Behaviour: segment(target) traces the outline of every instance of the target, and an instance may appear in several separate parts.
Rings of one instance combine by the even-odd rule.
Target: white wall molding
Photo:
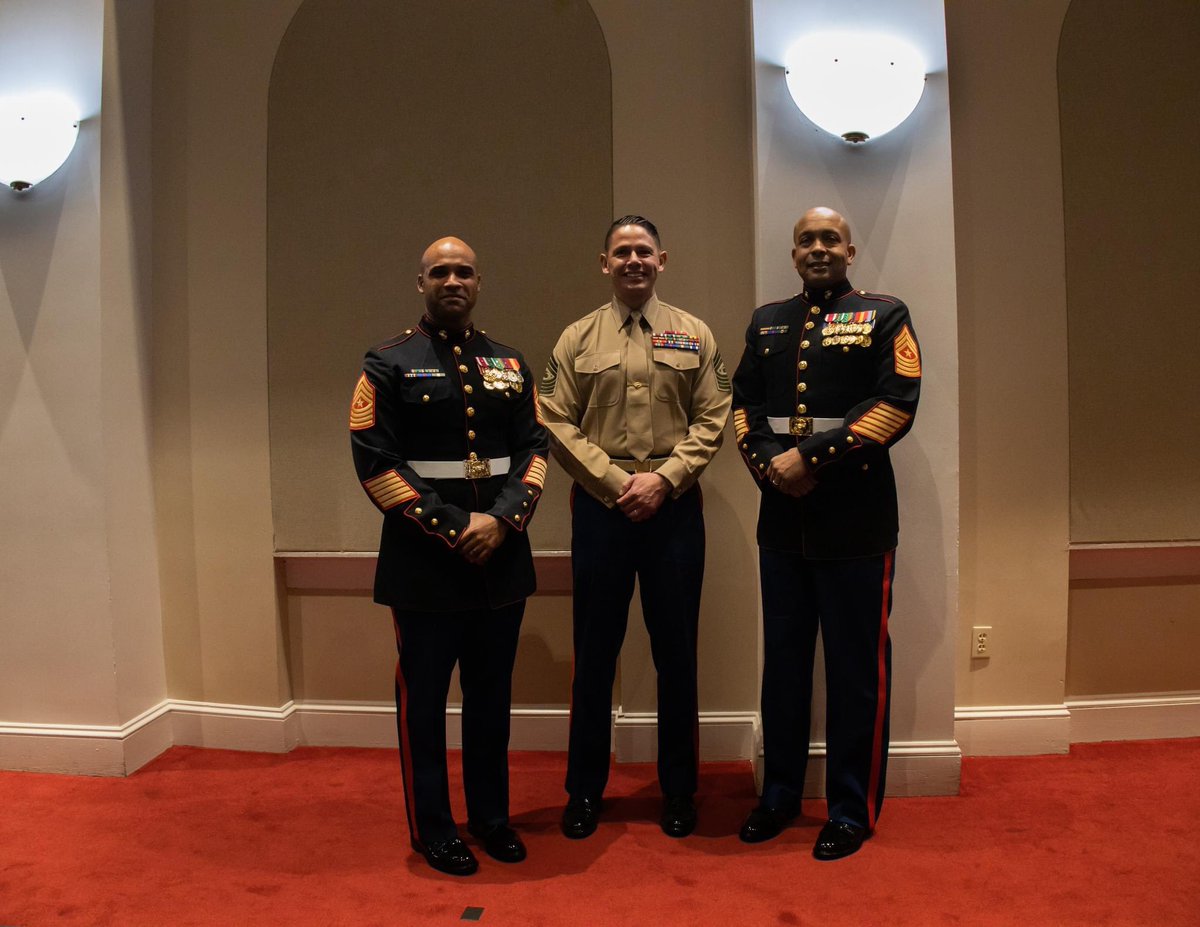
[[[1200,692],[1083,699],[1068,699],[1066,703],[1071,715],[1070,734],[1071,743],[1200,737]]]
[[[962,751],[956,741],[892,741],[888,750],[886,795],[892,797],[905,797],[958,795],[960,784]],[[803,797],[810,798],[824,798],[827,750],[826,744],[820,741],[811,744]]]
[[[299,743],[300,725],[294,702],[289,701],[279,708],[224,704],[170,699],[174,744],[211,748],[271,752],[288,752]]]
[[[706,761],[752,759],[758,757],[761,742],[757,712],[701,712],[699,719],[700,759]],[[613,743],[617,762],[655,762],[657,758],[657,713],[627,713],[617,712],[615,716]]]
[[[1050,705],[984,706],[955,709],[955,737],[964,755],[1024,755],[1059,754],[1068,752],[1070,741],[1070,714],[1065,704]]]
[[[289,702],[277,708],[167,699],[121,725],[79,725],[0,722],[0,769],[110,776],[129,775],[173,745],[284,753],[299,745],[395,748],[397,741],[394,706],[390,703]],[[1070,744],[1102,741],[1200,737],[1200,692],[1068,700],[1062,705],[982,706],[955,709],[955,741],[895,741],[889,747],[888,794],[898,796],[956,794],[962,756],[1055,754],[1068,752]],[[757,712],[707,712],[700,715],[701,758],[706,761],[753,760],[757,773],[761,765],[761,728]],[[510,750],[566,751],[570,712],[564,708],[514,708]],[[652,762],[656,759],[657,718],[654,713],[614,713],[612,743],[618,762]],[[819,796],[824,775],[825,744],[813,743],[805,794]],[[447,712],[447,745],[461,747],[461,707],[451,706]]]
[[[129,775],[173,745],[169,702],[164,700],[122,725],[85,725],[0,722],[0,768],[10,770],[105,776]]]

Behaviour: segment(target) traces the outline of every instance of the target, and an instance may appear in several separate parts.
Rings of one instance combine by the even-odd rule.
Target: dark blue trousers
[[[601,797],[609,774],[612,692],[618,657],[626,630],[635,577],[639,584],[642,606],[657,675],[658,739],[658,777],[664,796],[692,796],[696,791],[698,758],[697,635],[705,546],[701,496],[697,487],[666,503],[650,520],[634,524],[615,508],[609,509],[577,487],[573,493],[572,526],[574,669],[566,791],[573,797]]]
[[[873,830],[884,799],[889,729],[891,647],[887,624],[891,608],[894,553],[849,560],[810,560],[795,552],[759,549],[764,628],[764,664],[761,703],[764,743],[763,804],[775,808],[799,808],[808,761],[813,670],[817,630],[821,631],[826,679],[827,798],[829,818]]]
[[[398,651],[396,686],[397,723],[407,819],[412,840],[426,844],[446,840],[458,835],[449,800],[445,726],[446,704],[453,668],[459,664],[462,695],[462,763],[468,823],[484,828],[508,822],[508,746],[510,726],[511,681],[525,600],[499,608],[449,612],[424,612],[393,609]]]

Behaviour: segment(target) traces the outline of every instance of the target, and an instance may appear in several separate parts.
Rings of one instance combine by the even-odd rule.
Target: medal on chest
[[[476,357],[477,363],[486,389],[493,390],[513,390],[520,393],[523,388],[523,380],[518,359],[510,357]]]

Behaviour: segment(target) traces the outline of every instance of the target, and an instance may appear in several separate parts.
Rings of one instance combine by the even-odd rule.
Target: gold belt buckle
[[[813,418],[805,416],[793,416],[789,418],[789,435],[802,437],[811,435],[813,432]]]
[[[473,452],[469,458],[463,462],[464,470],[464,477],[469,480],[490,478],[491,474],[490,460],[486,458],[480,459]]]
[[[653,472],[653,465],[651,461],[647,459],[648,460],[634,460],[633,472],[638,473],[648,473]]]

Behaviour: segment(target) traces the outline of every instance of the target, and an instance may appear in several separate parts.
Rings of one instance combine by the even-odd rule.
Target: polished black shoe
[[[689,796],[674,796],[665,799],[660,820],[660,825],[663,832],[669,836],[679,838],[685,837],[692,833],[697,823],[697,812],[693,799]]]
[[[860,849],[868,834],[867,829],[845,822],[836,822],[831,820],[824,825],[813,848],[813,855],[816,859],[825,861],[836,860],[851,855]]]
[[[518,834],[509,826],[501,824],[486,828],[478,828],[468,825],[469,832],[481,840],[484,850],[493,858],[504,863],[518,863],[526,858],[526,848]]]
[[[599,819],[601,807],[600,800],[586,797],[576,798],[572,797],[568,802],[563,812],[561,820],[561,829],[564,835],[571,839],[583,839],[595,832]]]
[[[740,830],[739,837],[745,843],[759,843],[775,838],[799,813],[799,808],[771,808],[760,804],[749,813]]]
[[[412,843],[413,849],[422,854],[429,866],[436,870],[455,876],[466,876],[475,873],[478,868],[478,863],[472,852],[460,838],[456,836],[448,840],[423,843],[414,840]]]

